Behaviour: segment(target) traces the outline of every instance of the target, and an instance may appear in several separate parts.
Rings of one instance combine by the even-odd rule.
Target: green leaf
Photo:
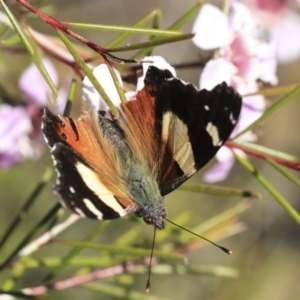
[[[0,0],[0,2],[6,14],[15,30],[19,36],[19,37],[27,49],[31,56],[34,56],[35,53],[30,41],[28,39],[25,33],[24,33],[17,20],[6,4],[4,0]]]
[[[111,77],[113,80],[115,86],[118,93],[118,95],[122,103],[126,103],[127,101],[127,99],[124,93],[123,87],[122,87],[121,83],[118,78],[113,67],[111,66],[110,62],[106,59],[105,59],[107,67],[108,67]]]
[[[293,183],[299,188],[300,188],[300,180],[298,178],[285,168],[273,161],[268,159],[267,162],[275,169],[289,180]]]
[[[45,229],[45,227],[49,225],[55,217],[58,211],[61,207],[61,205],[60,204],[56,204],[38,223],[37,225],[33,227],[27,235],[21,240],[16,248],[11,252],[9,256],[5,261],[1,263],[0,268],[0,270],[6,268],[8,264],[10,264],[13,259],[15,259],[21,249],[26,246],[29,242],[33,240],[33,238],[37,236],[41,231]]]
[[[118,46],[123,42],[130,38],[130,37],[134,35],[133,33],[123,33],[118,37],[111,41],[106,47],[108,48],[112,48]],[[143,27],[149,22],[153,19],[156,19],[157,13],[158,15],[159,10],[154,10],[154,11],[147,15],[139,21],[134,25],[132,26],[135,28]],[[92,57],[91,60],[92,61],[93,61],[101,56],[98,53]]]
[[[222,11],[227,15],[228,15],[231,7],[231,0],[224,0],[223,3],[222,7]]]
[[[84,247],[75,247],[66,255],[64,257],[60,262],[55,269],[54,269],[46,276],[45,281],[49,281],[51,280],[61,272],[67,265],[72,264],[72,262],[79,253],[83,250],[84,250]],[[92,240],[100,234],[109,224],[108,222],[106,222],[101,223],[91,232],[83,239],[87,242]],[[97,259],[99,263],[99,256]],[[81,257],[78,259],[82,259]]]
[[[195,15],[196,15],[201,7],[202,7],[203,1],[200,1],[195,5],[187,12],[174,23],[170,26],[169,25],[168,30],[177,30],[180,28],[189,20]],[[149,54],[149,52],[153,47],[152,48],[148,49],[150,48],[143,49],[137,52],[133,57],[134,58],[140,58],[145,56]],[[152,40],[156,40],[158,38],[155,38]]]
[[[171,37],[159,38],[150,40],[150,41],[133,44],[131,44],[115,48],[107,48],[105,49],[109,52],[114,52],[127,51],[139,49],[150,48],[157,46],[184,40],[192,38],[195,34],[180,34],[182,35]]]
[[[50,180],[52,177],[53,173],[53,169],[48,167],[42,176],[42,178],[40,181],[36,186],[33,191],[25,202],[23,206],[20,210],[17,216],[13,221],[6,231],[1,239],[0,244],[0,249],[2,248],[9,237],[13,234],[17,227],[23,220],[25,215],[26,215],[45,186]]]
[[[178,188],[179,190],[191,192],[208,194],[221,196],[232,197],[238,197],[257,198],[261,198],[261,195],[258,193],[250,191],[238,189],[226,187],[210,185],[202,184],[194,184],[184,183]]]
[[[205,1],[200,0],[188,11],[175,22],[169,27],[167,28],[170,30],[177,30],[187,23],[187,22],[197,14],[201,8],[204,2]]]
[[[241,202],[234,206],[222,212],[206,221],[203,222],[199,225],[193,228],[193,232],[194,231],[200,234],[204,234],[222,226],[225,224],[227,224],[233,220],[233,219],[244,211],[249,208],[251,201],[247,200],[242,202]]]
[[[235,140],[231,140],[229,144],[229,145],[234,147],[236,145],[238,149],[245,150],[249,149],[255,153],[262,154],[265,156],[269,156],[280,159],[285,161],[296,162],[298,161],[298,158],[289,154],[284,153],[273,149],[268,148],[264,146],[249,142],[243,141],[237,139]]]
[[[138,28],[143,27],[154,18],[155,19],[157,15],[159,10],[154,10],[154,11],[147,15],[135,24],[133,26],[134,28]],[[131,33],[124,33],[112,41],[107,45],[107,48],[111,48],[115,47],[119,45],[123,42],[135,34]]]
[[[151,271],[152,274],[169,275],[173,274],[186,275],[208,275],[217,277],[234,278],[238,278],[240,274],[238,270],[233,268],[220,266],[204,265],[195,264],[181,265],[160,264],[152,266]],[[139,266],[130,273],[132,274],[143,274],[147,272],[147,266]]]
[[[76,89],[77,85],[77,77],[75,73],[74,72],[72,79],[69,89],[68,96],[65,108],[63,114],[63,116],[67,116],[68,117],[70,113],[74,98],[75,98]]]
[[[234,137],[234,139],[240,136],[246,132],[253,129],[257,126],[265,121],[276,112],[283,106],[286,104],[296,96],[300,93],[300,85],[297,85],[295,88],[278,101],[266,110],[264,114],[257,120],[245,129],[239,133]]]
[[[242,96],[246,97],[256,95],[262,95],[267,97],[285,94],[290,92],[295,89],[298,85],[299,84],[290,84],[288,85],[279,86],[268,88],[264,88],[254,93],[250,93]]]
[[[25,32],[19,24],[17,20],[9,9],[4,0],[0,0],[0,2],[5,12],[14,28],[22,42],[32,58],[33,61],[37,67],[52,91],[55,97],[57,97],[57,89],[46,69],[42,62],[41,56],[39,52],[39,50],[35,42],[26,35]],[[23,28],[25,28],[26,29],[27,28],[23,26]]]
[[[141,226],[136,226],[134,227],[133,227],[128,230],[116,239],[115,243],[119,245],[128,245],[132,243],[133,243],[133,241],[139,238],[141,233]]]
[[[6,290],[6,291],[10,290],[14,289],[13,288],[17,283],[20,278],[24,276],[24,272],[26,271],[26,266],[23,264],[20,263],[15,265],[14,266],[11,271],[11,276],[7,279],[5,281],[2,285],[2,289]]]
[[[153,18],[152,27],[154,29],[159,29],[161,25],[162,21],[162,13],[160,9],[156,9],[155,11],[156,13]],[[178,32],[177,30],[176,32]],[[169,29],[168,30],[169,32]]]
[[[54,278],[62,270],[61,266],[65,267],[69,266],[84,267],[91,267],[96,268],[103,267],[109,265],[116,264],[116,260],[112,259],[109,261],[105,259],[103,260],[102,254],[100,258],[99,254],[98,256],[79,256],[66,259],[66,257],[42,257],[38,259],[30,256],[26,257],[22,257],[19,262],[15,264],[14,268],[20,264],[21,264],[27,268],[33,268],[48,267],[55,268],[55,273],[51,276],[47,276],[47,278],[43,280],[43,282],[48,281]],[[85,248],[81,247],[80,250]],[[80,248],[75,248],[76,250]],[[77,252],[76,254],[78,254],[78,250]]]
[[[186,273],[189,274],[193,274],[197,275],[199,274],[204,275],[208,275],[217,277],[234,278],[238,278],[240,274],[239,270],[233,268],[221,266],[203,265],[198,265],[192,264],[194,265],[187,265],[186,268]]]
[[[87,242],[72,240],[60,240],[56,239],[51,241],[53,243],[65,245],[70,246],[83,247],[103,251],[107,251],[112,254],[117,254],[126,255],[134,257],[148,257],[150,254],[150,249],[139,248],[125,247],[127,246],[111,245],[103,244]],[[178,261],[185,261],[184,256],[174,253],[169,253],[164,251],[154,250],[153,256],[163,259]]]
[[[241,163],[241,165],[245,167],[257,180],[282,207],[294,220],[298,224],[300,225],[300,216],[299,214],[290,204],[277,190],[261,173],[259,173],[257,169],[255,169],[253,165],[246,159],[236,154],[235,155],[236,159]]]
[[[74,58],[80,68],[89,79],[90,80],[97,91],[101,96],[106,103],[113,114],[117,117],[119,113],[117,109],[114,105],[105,91],[94,75],[92,71],[88,66],[72,44],[64,34],[58,30],[57,31],[57,32],[61,39],[68,49]]]
[[[20,38],[18,34],[14,34],[3,40],[0,42],[7,47],[15,46],[14,47],[14,49],[18,47],[19,45],[19,49],[24,52],[27,50],[23,47],[21,46],[24,46],[22,42],[21,43]]]
[[[125,33],[133,35],[138,34],[146,35],[163,36],[175,36],[180,35],[183,33],[179,31],[168,30],[158,29],[146,28],[128,27],[124,26],[106,25],[95,24],[81,23],[76,23],[62,22],[66,25],[75,28],[90,30],[92,30],[110,32]]]
[[[154,299],[153,295],[149,295],[145,293],[138,292],[133,290],[128,291],[128,288],[123,287],[125,288],[120,287],[115,284],[114,285],[105,283],[102,280],[101,282],[84,284],[80,287],[86,289],[103,294],[111,296],[115,298],[135,300],[155,300],[153,299],[162,300],[170,300],[172,299],[161,297],[157,298],[155,297]],[[105,299],[105,297],[102,298]]]

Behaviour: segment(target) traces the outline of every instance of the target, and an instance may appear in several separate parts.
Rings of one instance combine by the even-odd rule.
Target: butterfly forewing
[[[122,140],[121,133],[111,127],[111,121],[107,120],[108,124],[102,124],[104,129],[109,131],[111,135],[111,139],[104,141],[97,122],[98,129],[89,121],[94,117],[83,115],[77,122],[72,119],[54,115],[46,108],[43,118],[43,131],[46,139],[51,149],[51,153],[57,173],[57,179],[55,187],[55,191],[60,195],[62,203],[76,213],[84,217],[103,219],[111,219],[126,215],[136,208],[134,204],[121,189],[124,185],[122,178],[119,174],[118,166],[114,166],[112,161],[117,165],[116,153],[113,157],[113,152],[108,153],[100,150],[102,149],[95,139],[95,136],[104,143],[110,143],[110,148],[114,147],[114,140],[117,140],[116,135],[119,137],[117,143],[121,148]],[[94,130],[100,131],[95,134]]]
[[[225,83],[217,85],[212,91],[202,90],[198,90],[191,84],[187,84],[176,78],[167,70],[161,70],[150,66],[145,79],[145,89],[151,97],[155,97],[155,121],[156,119],[155,131],[160,141],[159,149],[161,159],[159,170],[159,181],[161,194],[164,195],[172,191],[185,181],[206,164],[216,153],[229,137],[239,117],[241,106],[241,97],[230,87]]]

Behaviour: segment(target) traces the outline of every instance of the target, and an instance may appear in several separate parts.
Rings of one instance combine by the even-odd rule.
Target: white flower
[[[196,46],[202,49],[207,50],[218,48],[229,43],[232,38],[231,30],[230,32],[229,27],[229,23],[228,18],[220,9],[213,5],[209,4],[204,4],[201,9],[194,23],[192,31],[196,33],[192,40]]]
[[[272,41],[276,46],[276,55],[279,63],[291,63],[300,57],[300,17],[296,10],[299,9],[300,1],[291,0],[285,1],[255,0],[244,0],[251,11],[254,18],[255,18],[256,22],[260,24],[260,35]]]
[[[101,64],[94,69],[93,72],[98,81],[105,91],[113,103],[117,106],[121,103],[121,101],[114,83],[108,68],[106,64]],[[109,108],[105,102],[94,87],[88,77],[85,77],[83,81],[83,86],[82,93],[84,100],[89,101],[94,105],[97,110],[101,111],[105,111]],[[123,84],[120,73],[115,69],[113,69],[122,87],[123,87]]]
[[[138,78],[137,87],[136,91],[129,91],[124,94],[129,102],[136,99],[136,92],[140,90],[144,87],[144,81],[145,77],[148,67],[152,65],[157,67],[161,69],[168,69],[175,77],[176,75],[175,69],[163,58],[159,56],[151,56],[143,58],[143,60],[148,62],[143,63],[143,76]],[[119,106],[121,102],[114,83],[108,68],[106,64],[101,64],[94,69],[93,73],[98,81],[114,104],[114,105]],[[108,110],[108,106],[103,99],[98,93],[90,81],[86,76],[83,81],[82,95],[84,100],[89,101],[95,106],[97,110],[106,111]],[[118,70],[114,69],[114,71],[122,87],[123,87],[123,84],[121,76]]]
[[[150,57],[146,57],[142,60],[148,61],[152,61],[152,63],[143,63],[143,76],[139,77],[137,84],[137,91],[141,90],[144,86],[144,82],[145,76],[149,67],[150,66],[154,66],[160,69],[165,69],[169,70],[172,74],[172,75],[176,77],[176,72],[175,70],[163,57],[159,56],[148,56]]]

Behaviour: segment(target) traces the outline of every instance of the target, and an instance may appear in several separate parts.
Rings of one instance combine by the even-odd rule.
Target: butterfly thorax
[[[166,211],[164,203],[163,198],[160,193],[159,187],[156,178],[151,174],[144,170],[146,166],[144,165],[135,164],[135,168],[130,170],[128,176],[129,190],[131,195],[131,199],[134,201],[136,206],[135,215],[142,218],[148,224],[152,224],[160,229],[164,229],[164,220],[166,216]]]
[[[122,191],[125,197],[134,203],[126,209],[129,212],[135,213],[137,216],[142,217],[147,224],[152,224],[160,229],[164,229],[164,219],[166,216],[166,211],[159,187],[155,165],[152,164],[157,162],[150,159],[146,159],[137,154],[138,150],[134,151],[132,145],[128,145],[127,140],[123,132],[119,126],[118,122],[108,120],[104,118],[99,118],[100,128],[105,136],[114,146],[115,155],[119,162],[121,172],[120,177],[123,183],[126,188]]]

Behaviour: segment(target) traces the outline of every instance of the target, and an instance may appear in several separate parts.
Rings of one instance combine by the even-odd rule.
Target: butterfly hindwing
[[[57,180],[54,190],[61,196],[61,202],[71,210],[83,217],[100,219],[110,219],[117,218],[124,214],[125,209],[121,205],[114,197],[114,195],[108,191],[102,191],[102,194],[96,192],[100,190],[101,183],[96,179],[96,175],[93,175],[93,170],[77,155],[66,145],[61,143],[58,143],[52,148],[51,153],[56,164]],[[98,186],[96,190],[92,187]],[[109,200],[109,205],[105,204]]]

